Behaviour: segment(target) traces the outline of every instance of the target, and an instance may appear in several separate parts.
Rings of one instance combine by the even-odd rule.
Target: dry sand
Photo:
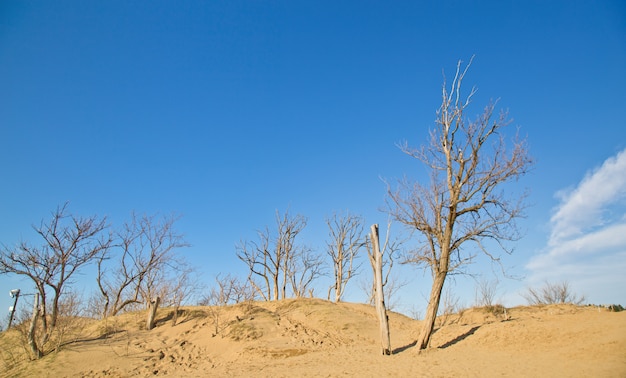
[[[508,321],[503,314],[494,315],[485,309],[472,309],[440,319],[429,349],[420,353],[412,344],[416,337],[421,322],[390,312],[391,339],[394,355],[381,356],[376,313],[371,306],[346,303],[336,304],[317,299],[301,299],[236,305],[222,308],[200,307],[184,308],[177,325],[171,326],[172,309],[159,310],[157,327],[151,331],[141,330],[145,321],[143,313],[127,314],[101,321],[83,320],[80,334],[71,335],[72,342],[36,361],[20,361],[16,330],[0,334],[1,358],[0,377],[138,377],[159,376],[190,377],[443,377],[626,377],[626,311],[617,313],[600,308],[562,305],[508,309]]]

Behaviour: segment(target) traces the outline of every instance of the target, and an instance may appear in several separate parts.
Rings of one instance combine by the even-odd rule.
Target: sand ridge
[[[5,364],[0,363],[0,376],[7,377],[151,377],[156,376],[189,377],[262,377],[411,376],[434,377],[463,376],[519,376],[626,377],[626,312],[613,313],[602,308],[561,305],[509,308],[506,315],[479,308],[471,309],[440,319],[429,350],[420,352],[412,345],[419,331],[419,322],[392,311],[389,315],[393,356],[381,356],[376,315],[373,306],[350,303],[334,303],[318,299],[291,299],[272,302],[253,302],[224,307],[183,307],[177,325],[171,326],[172,309],[159,309],[156,328],[150,331],[142,330],[145,313],[126,314],[100,321],[86,320],[80,334],[57,352],[52,352],[39,361],[18,361],[12,365],[6,363],[9,351],[16,348],[16,331],[4,332],[0,338]]]

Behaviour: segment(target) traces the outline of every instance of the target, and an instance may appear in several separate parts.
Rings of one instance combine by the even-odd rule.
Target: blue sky
[[[391,180],[405,175],[424,180],[425,170],[398,150],[396,143],[406,140],[415,147],[426,142],[439,102],[443,71],[452,76],[456,61],[476,57],[464,84],[478,87],[473,110],[477,115],[490,99],[499,99],[499,106],[509,110],[515,126],[526,136],[537,165],[520,184],[531,189],[529,216],[520,223],[527,233],[503,264],[521,280],[500,279],[500,295],[506,304],[523,303],[518,293],[545,280],[567,280],[592,303],[626,303],[626,249],[625,228],[626,172],[626,6],[621,1],[502,1],[484,2],[282,1],[260,2],[222,1],[106,1],[4,1],[0,7],[0,240],[10,246],[21,240],[37,241],[31,227],[67,200],[73,214],[107,216],[112,225],[121,225],[133,210],[140,213],[177,213],[183,216],[177,226],[193,246],[180,252],[201,269],[207,284],[217,272],[246,273],[233,248],[240,239],[254,240],[257,229],[273,224],[275,210],[304,214],[309,220],[302,241],[323,253],[327,233],[325,218],[335,211],[351,210],[369,223],[386,223],[387,215],[379,211],[384,204],[386,188],[380,177]],[[410,280],[398,300],[404,309],[423,309],[429,288],[428,275],[407,266],[397,270]],[[0,276],[0,313],[11,304],[7,290],[26,284]],[[467,306],[473,304],[473,281],[459,276],[454,283]],[[366,270],[349,287],[348,299],[362,300],[359,284],[370,273]],[[482,259],[472,269],[491,275],[494,267]],[[327,285],[322,282],[317,295],[325,296]]]

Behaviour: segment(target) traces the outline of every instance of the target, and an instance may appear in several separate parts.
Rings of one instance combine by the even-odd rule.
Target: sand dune
[[[172,309],[159,310],[157,327],[150,331],[141,330],[145,321],[143,313],[127,314],[101,321],[85,320],[80,333],[72,336],[73,341],[38,361],[19,361],[16,331],[2,333],[0,341],[3,350],[0,375],[14,377],[119,377],[140,376],[213,377],[333,377],[344,376],[377,377],[383,376],[464,377],[516,376],[619,377],[626,377],[626,312],[615,313],[596,307],[579,307],[567,305],[513,308],[507,311],[508,321],[503,314],[494,314],[484,309],[472,309],[440,319],[429,349],[420,353],[412,344],[419,329],[419,322],[396,313],[390,313],[391,338],[394,355],[381,356],[376,316],[373,307],[361,304],[335,304],[316,298],[242,304],[222,308],[202,307],[184,308],[175,327],[171,322]]]

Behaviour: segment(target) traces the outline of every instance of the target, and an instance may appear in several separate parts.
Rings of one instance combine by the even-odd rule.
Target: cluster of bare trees
[[[323,255],[300,243],[298,237],[306,225],[307,219],[301,215],[292,216],[288,211],[283,214],[276,212],[276,228],[272,231],[268,228],[258,232],[258,241],[242,241],[237,246],[237,257],[247,265],[249,274],[247,279],[262,300],[276,300],[293,297],[313,296],[313,282],[321,276],[327,274],[327,266],[331,267],[332,283],[328,290],[328,300],[332,297],[335,302],[341,301],[349,281],[359,274],[363,259],[359,256],[371,245],[371,240],[364,230],[364,222],[362,217],[347,212],[342,215],[335,214],[325,220],[329,231],[326,252],[328,259],[324,259]],[[393,252],[385,255],[384,264],[393,264]],[[385,285],[389,277],[387,273],[384,277]],[[398,250],[396,244],[393,245],[394,253]],[[372,286],[370,295],[372,299],[374,291]]]
[[[425,166],[429,173],[427,183],[399,180],[394,187],[388,185],[387,211],[391,219],[405,226],[416,238],[418,246],[405,253],[404,262],[429,268],[433,280],[422,330],[416,343],[419,349],[426,348],[430,341],[447,275],[462,272],[481,252],[494,261],[500,261],[496,251],[512,252],[507,243],[518,239],[520,235],[515,221],[523,215],[525,193],[507,197],[502,189],[525,174],[532,164],[525,141],[516,135],[510,149],[502,131],[509,123],[506,113],[495,114],[495,103],[488,104],[477,118],[470,120],[467,112],[476,91],[473,87],[465,97],[460,88],[472,61],[463,68],[460,61],[450,87],[444,81],[441,105],[428,143],[417,149],[403,143],[401,150]],[[69,215],[65,204],[57,209],[50,220],[34,228],[44,241],[40,247],[21,243],[14,247],[3,247],[0,254],[0,274],[14,274],[28,277],[36,288],[35,307],[31,322],[30,339],[33,352],[38,358],[57,322],[60,301],[78,271],[92,263],[96,266],[98,294],[94,301],[102,318],[143,306],[150,308],[147,329],[154,325],[154,314],[160,302],[178,308],[197,286],[193,278],[194,271],[175,251],[188,245],[175,228],[176,217],[136,216],[117,230],[112,230],[102,217],[81,218]],[[349,282],[357,275],[361,265],[361,253],[366,250],[375,276],[371,291],[379,310],[383,340],[383,353],[390,354],[384,290],[392,290],[393,282],[389,280],[391,268],[400,250],[398,243],[389,243],[389,228],[383,248],[379,247],[377,226],[369,235],[365,233],[363,218],[352,214],[334,215],[326,220],[329,231],[326,253],[330,262],[299,241],[307,223],[307,217],[276,212],[276,227],[260,230],[256,241],[242,241],[236,247],[236,255],[249,268],[245,282],[228,276],[216,278],[217,285],[204,300],[205,304],[223,305],[244,299],[280,300],[289,297],[314,296],[313,282],[331,267],[333,281],[326,298],[341,301]],[[568,287],[548,287],[547,293],[529,290],[529,301],[541,302],[551,294],[569,295]]]
[[[287,298],[289,293],[295,297],[303,297],[307,294],[313,295],[311,283],[322,274],[322,261],[319,255],[315,254],[309,247],[299,244],[296,239],[306,226],[307,218],[301,215],[291,216],[288,211],[281,215],[277,210],[276,215],[276,229],[273,233],[267,226],[263,231],[258,232],[258,242],[241,241],[237,246],[237,257],[246,264],[249,270],[248,280],[260,297],[266,300],[277,300]]]
[[[163,302],[174,306],[188,296],[193,285],[190,284],[191,270],[180,257],[173,253],[175,249],[187,246],[181,235],[174,230],[175,217],[135,216],[118,231],[112,231],[105,218],[94,216],[85,218],[68,214],[68,203],[55,209],[50,220],[42,222],[33,229],[43,239],[41,246],[22,242],[13,247],[3,246],[0,252],[0,274],[13,274],[29,278],[35,289],[33,311],[28,332],[28,343],[35,358],[41,357],[46,350],[46,345],[57,328],[59,313],[65,295],[71,292],[74,276],[89,265],[97,265],[96,279],[100,294],[94,302],[103,317],[117,314],[134,305],[143,304],[148,306]],[[170,276],[174,273],[178,274],[176,281]],[[149,321],[148,328],[154,323]]]
[[[466,273],[466,269],[480,252],[498,264],[500,260],[498,251],[513,252],[507,243],[519,240],[520,234],[516,220],[523,216],[526,193],[522,191],[506,197],[503,189],[526,174],[532,165],[526,141],[517,134],[509,141],[505,139],[504,130],[510,123],[506,111],[496,114],[494,102],[488,104],[473,121],[467,113],[476,90],[472,88],[466,96],[462,93],[461,86],[471,64],[471,60],[464,68],[459,61],[450,87],[443,81],[441,106],[437,112],[436,127],[430,131],[430,142],[416,149],[405,143],[400,146],[402,151],[425,166],[429,173],[427,184],[399,179],[394,189],[388,184],[387,212],[393,220],[402,224],[415,236],[418,246],[405,254],[404,262],[428,268],[432,274],[432,286],[422,330],[416,343],[419,349],[427,348],[432,335],[445,281],[449,274]],[[286,214],[282,220],[277,214],[278,234],[271,240],[268,231],[260,234],[260,244],[242,243],[237,256],[250,267],[251,278],[259,278],[262,283],[255,286],[264,299],[285,298],[285,286],[295,271],[288,262],[300,253],[291,242],[306,223],[300,216],[291,220]],[[363,238],[363,224],[361,219],[350,215],[339,217],[335,216],[327,221],[330,231],[328,254],[331,258],[334,281],[328,292],[329,300],[333,291],[335,301],[340,301],[347,283],[355,274],[359,266],[355,262],[360,249],[364,247],[372,251],[367,237]],[[376,270],[381,263],[376,253],[370,252],[369,256],[375,273],[374,285],[388,284],[389,268],[385,276]],[[379,303],[382,288],[376,285],[373,291]],[[393,263],[393,253],[388,253],[389,264]]]

